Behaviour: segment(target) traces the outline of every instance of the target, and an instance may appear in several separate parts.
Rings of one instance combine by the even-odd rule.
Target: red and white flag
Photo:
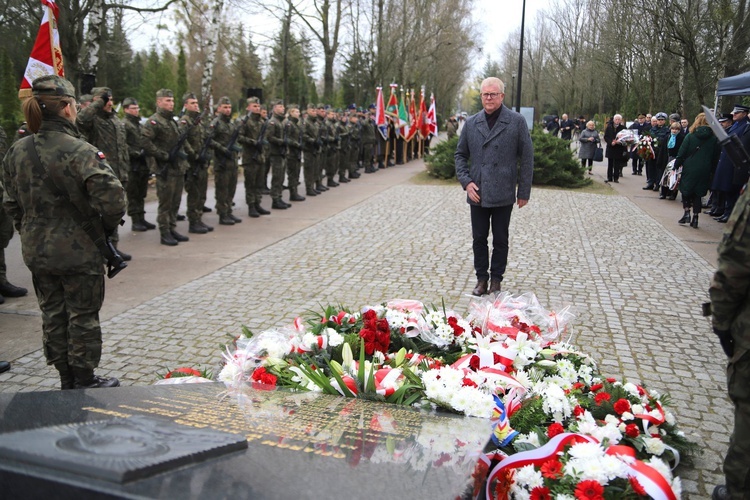
[[[384,139],[387,139],[388,135],[388,126],[386,121],[385,112],[384,100],[382,91],[382,87],[377,87],[376,111],[375,116],[375,122],[379,132]]]
[[[58,15],[58,7],[54,0],[41,0],[43,7],[43,16],[38,34],[29,59],[19,91],[19,98],[23,99],[31,96],[31,84],[37,78],[47,75],[53,75],[64,76],[63,60],[57,23]]]
[[[429,133],[437,138],[438,132],[438,125],[436,117],[436,108],[434,94],[431,93],[431,101],[430,106],[427,112],[427,118],[429,130]]]
[[[419,131],[421,138],[426,139],[429,135],[429,125],[427,119],[427,111],[424,96],[424,88],[422,88],[421,95],[419,113],[418,115]]]

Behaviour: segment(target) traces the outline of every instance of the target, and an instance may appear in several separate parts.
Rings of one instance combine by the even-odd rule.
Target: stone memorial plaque
[[[361,498],[407,498],[454,499],[465,495],[470,487],[472,473],[492,430],[489,420],[419,410],[380,402],[310,393],[257,390],[251,387],[228,392],[223,384],[194,384],[176,386],[127,387],[112,389],[0,395],[0,432],[26,430],[37,427],[143,416],[164,418],[176,424],[202,430],[221,431],[243,435],[248,445],[246,450],[122,484],[93,478],[81,480],[59,471],[22,462],[5,453],[0,458],[0,489],[32,499],[31,491],[41,498],[52,492],[57,499],[63,488],[73,498],[81,496],[159,498],[242,498],[265,499],[314,498],[344,499]]]
[[[14,432],[0,435],[0,457],[72,473],[120,483],[142,478],[163,471],[247,448],[247,440],[241,435],[228,433],[207,428],[202,429],[176,424],[168,420],[139,416],[90,422],[75,423]]]

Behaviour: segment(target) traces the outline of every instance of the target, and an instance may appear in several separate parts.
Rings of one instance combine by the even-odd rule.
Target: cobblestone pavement
[[[691,467],[680,467],[686,498],[707,498],[715,483],[722,482],[721,460],[726,449],[733,416],[726,394],[723,356],[699,307],[705,299],[713,267],[625,197],[534,189],[530,205],[512,214],[510,262],[502,289],[516,293],[533,291],[548,309],[572,303],[577,313],[574,342],[596,358],[605,374],[638,382],[672,396],[674,412],[684,431],[705,449]],[[220,345],[246,325],[253,330],[288,324],[297,315],[320,304],[341,303],[354,307],[393,298],[414,298],[438,305],[443,297],[447,306],[465,312],[473,280],[468,207],[458,186],[398,185],[273,245],[161,295],[105,322],[104,354],[98,374],[118,377],[127,385],[153,383],[159,370],[186,364],[216,367],[220,358]],[[14,361],[12,372],[0,375],[0,392],[50,389],[57,383],[55,374],[45,366],[41,350]]]

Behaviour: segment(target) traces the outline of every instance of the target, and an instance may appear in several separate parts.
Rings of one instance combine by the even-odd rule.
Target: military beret
[[[131,97],[126,97],[122,102],[123,107],[133,106],[134,105],[138,105],[138,103],[136,99]]]
[[[317,109],[322,110],[320,109],[325,109],[326,107],[326,105],[322,103],[318,103],[317,105]]]
[[[90,94],[85,94],[81,95],[78,102],[82,104],[91,102],[93,100],[93,96]]]
[[[681,117],[680,114],[676,113],[672,113],[674,114],[669,115],[669,119],[673,121],[680,121]]]
[[[329,112],[333,112],[333,110],[331,106],[329,105],[325,105],[324,109]]]
[[[299,105],[295,104],[291,104],[286,108],[289,110],[295,109],[299,110]]]
[[[231,105],[232,103],[231,99],[230,98],[226,96],[223,96],[219,98],[217,102],[218,105],[224,105],[228,104]]]
[[[260,99],[257,97],[251,97],[247,98],[247,104],[255,103],[256,104],[260,104]]]
[[[172,90],[163,88],[163,89],[158,90],[156,93],[156,98],[161,98],[174,97],[174,94]]]
[[[62,96],[70,97],[75,99],[75,90],[72,84],[63,77],[55,75],[48,75],[35,79],[32,83],[32,95],[37,96],[45,95]]]
[[[740,104],[735,104],[733,109],[731,113],[733,114],[738,113],[747,113],[750,111],[750,107]]]
[[[376,108],[375,104],[370,104],[368,108],[370,109],[374,109]]]
[[[195,93],[191,92],[186,92],[182,97],[182,102],[184,103],[189,100],[193,99],[197,100]]]
[[[349,110],[355,110],[356,108],[356,104],[352,103],[354,104],[350,104],[347,108]]]
[[[110,88],[106,87],[93,87],[91,91],[92,96],[95,96],[112,95],[112,91]]]
[[[277,100],[272,100],[270,104],[272,105],[270,106],[284,105],[284,101],[280,99],[275,99]]]

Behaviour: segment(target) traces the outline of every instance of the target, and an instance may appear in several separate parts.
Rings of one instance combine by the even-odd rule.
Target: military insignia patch
[[[17,132],[18,134],[23,135],[26,133],[26,130],[22,129],[19,129]]]
[[[153,125],[157,125],[157,124],[154,120],[150,120],[150,123]]]
[[[105,160],[106,158],[104,153],[98,150],[96,154],[99,160]]]
[[[187,125],[187,122],[185,120],[181,120],[180,123],[184,125]]]

